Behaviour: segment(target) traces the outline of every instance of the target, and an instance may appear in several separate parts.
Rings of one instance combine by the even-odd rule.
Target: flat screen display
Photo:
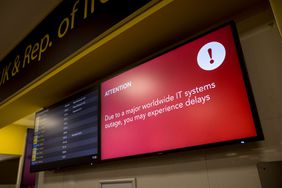
[[[104,160],[180,149],[233,141],[237,142],[262,138],[257,113],[249,86],[248,78],[241,55],[241,51],[234,24],[227,24],[193,40],[185,41],[146,61],[142,64],[101,83],[101,159]]]
[[[35,128],[32,153],[31,170],[34,171],[54,169],[63,167],[83,162],[89,162],[94,161],[98,158],[99,150],[98,109],[98,90],[95,89],[85,93],[77,95],[36,113],[35,122]]]

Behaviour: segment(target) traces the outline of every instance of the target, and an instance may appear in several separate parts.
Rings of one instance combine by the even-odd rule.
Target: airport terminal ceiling
[[[100,79],[163,48],[168,45],[187,37],[195,35],[204,30],[217,25],[231,19],[239,20],[244,18],[244,11],[253,12],[265,10],[269,12],[269,2],[265,0],[239,0],[224,1],[220,0],[210,1],[201,0],[197,1],[169,0],[163,0],[158,3],[101,40],[91,46],[82,53],[69,60],[73,62],[67,66],[59,68],[35,83],[30,87],[20,93],[4,103],[0,105],[0,127],[10,124],[25,116],[34,112],[45,106],[47,106]],[[60,1],[59,0],[39,1],[31,0],[23,2],[18,0],[0,2],[0,21],[2,25],[1,31],[0,46],[1,52],[0,57],[1,59],[35,27]],[[255,21],[252,25],[241,25],[238,32],[243,32],[256,25]],[[272,15],[267,13],[268,16],[263,16],[262,19],[270,20]]]

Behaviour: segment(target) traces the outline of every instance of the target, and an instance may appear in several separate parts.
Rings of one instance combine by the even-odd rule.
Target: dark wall
[[[17,177],[19,162],[19,158],[14,158],[16,159],[11,159],[3,161],[0,161],[0,185],[3,184],[16,184],[17,182]]]

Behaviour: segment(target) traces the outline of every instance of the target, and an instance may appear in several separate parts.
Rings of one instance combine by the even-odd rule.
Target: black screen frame
[[[146,63],[151,60],[169,52],[175,49],[191,42],[205,36],[206,35],[229,25],[231,28],[236,50],[238,59],[239,59],[240,69],[242,72],[242,76],[244,80],[244,83],[247,94],[254,123],[257,135],[253,137],[242,138],[225,141],[193,146],[186,147],[166,150],[133,155],[127,156],[115,157],[117,158],[103,159],[101,157],[101,162],[121,160],[136,158],[141,157],[147,157],[166,154],[171,153],[203,149],[228,145],[237,144],[245,144],[249,142],[259,141],[264,140],[264,136],[260,121],[258,112],[251,84],[242,49],[239,36],[236,25],[235,21],[231,20],[222,24],[217,26],[191,38],[191,37],[183,39],[169,46],[162,49],[155,53],[128,66],[121,70],[116,72],[111,75],[100,81],[100,88],[103,83],[112,79],[124,73],[141,65]],[[102,139],[102,135],[100,131],[100,139]],[[100,98],[100,103],[102,103],[102,98]],[[99,96],[102,96],[101,92]],[[102,118],[101,115],[100,113],[100,118]],[[99,107],[102,109],[102,106]]]
[[[53,170],[59,170],[75,166],[82,165],[92,165],[98,163],[98,161],[100,161],[101,146],[100,131],[101,133],[100,126],[100,117],[101,111],[100,106],[100,88],[96,83],[95,85],[82,90],[54,104],[44,108],[41,110],[35,113],[35,118],[37,114],[47,109],[51,109],[66,103],[67,102],[73,100],[89,93],[95,91],[97,92],[97,154],[93,155],[89,155],[85,156],[62,160],[36,165],[31,165],[32,161],[31,159],[30,168],[31,172],[35,172]],[[34,121],[34,131],[35,129],[36,124]],[[36,122],[36,118],[35,119]]]

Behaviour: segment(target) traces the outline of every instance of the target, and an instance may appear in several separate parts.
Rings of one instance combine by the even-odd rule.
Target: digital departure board
[[[48,108],[46,108],[36,114],[35,121],[35,130],[33,144],[31,168],[32,171],[37,171],[58,168],[86,161],[90,162],[95,161],[98,157],[99,143],[98,134],[98,90],[95,89],[86,93],[74,96]]]

